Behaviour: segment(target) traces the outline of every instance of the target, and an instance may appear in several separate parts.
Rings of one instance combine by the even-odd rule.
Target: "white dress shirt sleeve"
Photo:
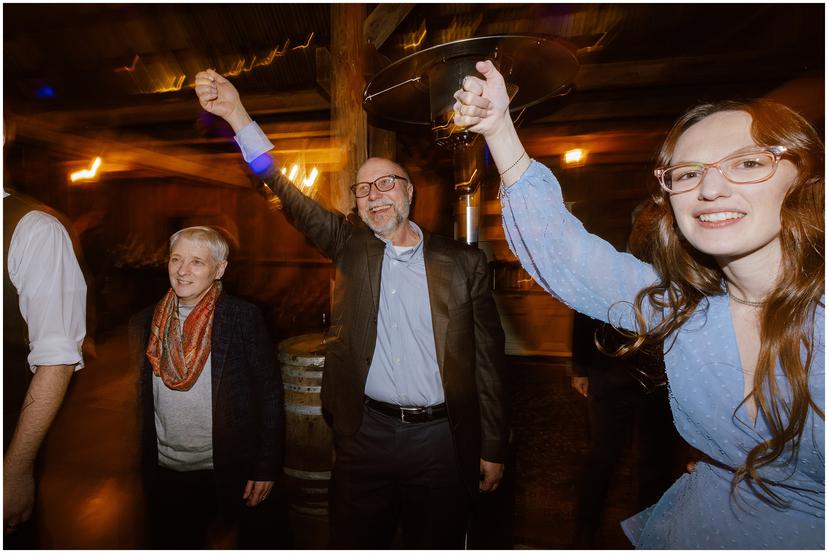
[[[86,284],[66,230],[56,218],[41,211],[32,211],[22,218],[15,229],[9,247],[7,266],[10,279],[18,291],[20,311],[28,327],[30,352],[28,362],[33,372],[41,365],[74,365],[76,370],[84,367],[81,349],[86,331]]]
[[[252,162],[261,155],[269,151],[274,148],[273,144],[268,140],[267,136],[256,122],[252,121],[238,132],[234,138],[240,147],[244,160],[248,163]]]

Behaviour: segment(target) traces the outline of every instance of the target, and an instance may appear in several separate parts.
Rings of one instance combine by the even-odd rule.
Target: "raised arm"
[[[513,185],[528,168],[531,162],[518,136],[508,110],[509,99],[503,77],[494,67],[489,60],[476,63],[476,69],[484,76],[483,80],[469,75],[464,79],[463,88],[455,93],[456,102],[454,106],[455,113],[454,122],[459,126],[483,135],[489,147],[490,153],[499,171],[504,188]]]
[[[489,61],[477,63],[476,68],[485,78],[466,77],[460,90],[455,94],[454,119],[456,124],[483,135],[502,180],[501,201],[504,230],[510,247],[536,282],[553,295],[574,309],[595,318],[628,327],[632,326],[631,310],[621,302],[632,302],[637,292],[654,281],[656,277],[652,267],[625,253],[619,253],[607,242],[586,232],[581,223],[566,210],[558,181],[548,168],[530,159],[518,136],[508,111],[509,99],[503,78]]]
[[[197,73],[195,81],[195,90],[201,106],[207,111],[224,119],[233,129],[245,160],[251,169],[281,200],[285,215],[292,224],[318,247],[325,256],[335,260],[351,230],[351,226],[343,214],[325,209],[315,201],[301,193],[293,184],[278,171],[269,153],[273,146],[259,127],[251,118],[242,103],[238,92],[231,82],[212,69]]]
[[[203,109],[212,114],[221,117],[230,124],[236,134],[251,122],[252,120],[243,105],[237,90],[227,79],[212,69],[197,73],[195,80],[195,92]]]

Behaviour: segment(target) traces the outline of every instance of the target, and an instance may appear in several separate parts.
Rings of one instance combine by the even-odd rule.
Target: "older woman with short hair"
[[[277,474],[282,450],[282,390],[271,341],[258,308],[223,291],[221,279],[227,266],[229,247],[222,235],[210,227],[197,226],[180,230],[171,236],[168,269],[171,288],[156,306],[145,310],[136,320],[145,347],[140,378],[142,465],[154,546],[166,548],[234,547],[239,523],[246,507],[255,507],[267,498]]]

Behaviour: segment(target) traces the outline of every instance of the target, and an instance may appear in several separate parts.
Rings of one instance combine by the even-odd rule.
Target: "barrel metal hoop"
[[[283,367],[282,371],[283,377],[287,376],[297,378],[308,378],[321,379],[323,376],[323,371],[307,371],[292,369],[285,367]]]
[[[285,410],[289,412],[306,415],[322,415],[322,408],[319,406],[297,405],[291,404],[285,404]]]
[[[301,386],[293,384],[287,383],[283,383],[284,389],[290,391],[304,393],[320,393],[321,389],[321,386]]]
[[[300,490],[305,494],[308,494],[312,495],[317,494],[326,494],[328,493],[328,489],[327,487],[323,488],[314,488],[304,487]]]
[[[284,474],[296,478],[308,480],[330,480],[331,476],[331,471],[307,471],[295,469],[287,467],[283,467]]]
[[[327,517],[329,513],[328,508],[310,508],[298,505],[291,505],[291,509],[298,513],[308,515],[313,515]]]
[[[324,367],[326,357],[317,355],[309,356],[301,354],[294,354],[281,352],[276,356],[282,365],[305,366],[313,366]]]

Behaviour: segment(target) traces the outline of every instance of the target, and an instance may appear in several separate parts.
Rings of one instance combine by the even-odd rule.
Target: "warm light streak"
[[[115,69],[114,72],[132,72],[135,70],[140,59],[140,55],[136,54],[135,55],[131,66],[123,66]]]
[[[297,174],[299,170],[299,166],[298,164],[294,164],[291,169],[290,174],[289,172],[288,179],[292,182],[296,183],[295,179]]]
[[[293,50],[304,49],[308,48],[314,35],[314,32],[311,32],[306,43],[293,48]]]
[[[245,57],[241,57],[232,65],[230,69],[222,74],[226,77],[235,77],[244,73],[248,73],[259,67],[271,65],[275,59],[285,56],[289,51],[307,49],[311,44],[315,34],[311,31],[305,43],[292,48],[290,48],[290,39],[286,40],[283,45],[272,50],[265,57],[260,59],[255,54],[248,63]],[[170,85],[159,88],[153,88],[148,91],[150,93],[162,93],[180,91],[186,82],[186,74],[177,74],[170,81]],[[140,57],[136,54],[131,67],[124,66],[114,70],[117,72],[134,72]],[[188,88],[194,88],[195,84],[193,82],[187,84]]]
[[[86,169],[74,172],[70,174],[70,178],[73,183],[79,180],[90,180],[96,177],[98,171],[102,163],[102,159],[100,157],[96,157],[91,165],[90,169]]]
[[[448,115],[446,123],[442,125],[433,125],[431,130],[435,131],[445,129],[449,127],[449,126],[453,126],[454,129],[457,126],[453,124],[454,116],[455,116],[454,111],[450,111]]]
[[[271,65],[276,58],[284,56],[287,52],[290,46],[290,40],[288,39],[281,48],[278,47],[273,50],[265,57],[260,60],[254,55],[248,64],[243,57],[236,62],[230,70],[224,73],[224,77],[234,77],[239,75],[244,72],[250,72],[256,68]],[[304,49],[309,47],[314,36],[314,32],[311,32],[306,42],[291,49],[294,50]]]
[[[280,51],[279,46],[273,50],[258,64],[256,66],[270,65],[276,57],[280,57],[284,54],[288,47],[290,43],[288,38]]]
[[[244,69],[245,62],[244,58],[240,58],[236,63],[231,70],[227,71],[223,76],[227,77],[239,76]]]
[[[173,92],[181,90],[183,86],[186,76],[184,75],[180,75],[172,78],[169,86],[153,90],[152,93],[158,93]]]
[[[471,185],[475,180],[478,171],[475,169],[472,174],[469,180],[465,181],[466,182],[455,183],[455,189],[461,188],[465,188]]]
[[[312,168],[309,174],[306,173],[302,175],[301,179],[297,178],[300,172],[300,167],[299,163],[295,163],[291,166],[289,174],[287,166],[281,169],[281,173],[284,175],[306,195],[313,195],[313,188],[319,175],[319,170],[315,167]]]
[[[405,49],[412,49],[417,47],[421,45],[427,33],[427,29],[423,28],[421,36],[414,42],[409,44],[404,44],[403,47]]]
[[[584,164],[586,157],[586,150],[579,148],[568,150],[564,153],[563,158],[564,164],[568,166],[579,166]]]
[[[311,171],[310,175],[303,179],[302,183],[303,187],[312,187],[314,184],[317,177],[319,173],[315,166]]]
[[[466,130],[466,126],[460,126],[454,123],[454,119],[455,115],[453,111],[449,112],[446,123],[442,125],[438,125],[432,126],[432,131],[436,132],[441,131],[445,129],[449,129],[447,134],[444,136],[451,136],[458,132],[462,132]]]

